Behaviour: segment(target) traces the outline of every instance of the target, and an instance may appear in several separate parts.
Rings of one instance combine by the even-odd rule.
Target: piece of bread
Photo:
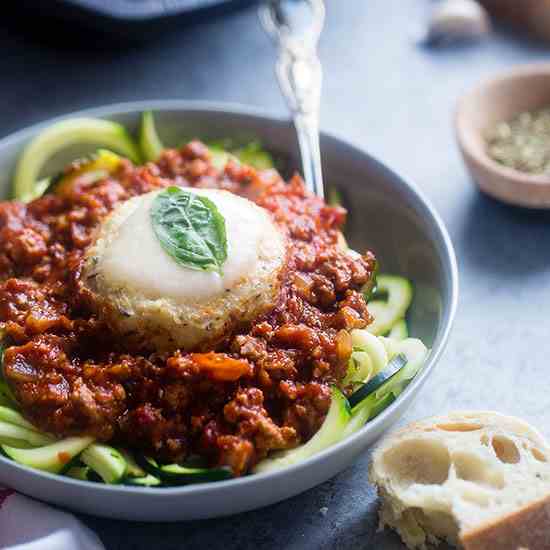
[[[381,498],[380,523],[396,530],[409,549],[425,549],[443,540],[467,550],[550,550],[550,447],[539,432],[521,420],[492,412],[459,411],[413,423],[384,439],[374,452],[369,474],[370,481],[377,486]]]

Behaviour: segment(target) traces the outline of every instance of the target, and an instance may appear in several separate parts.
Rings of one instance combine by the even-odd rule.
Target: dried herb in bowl
[[[550,174],[550,107],[530,112],[524,112],[507,122],[500,122],[486,134],[487,146],[487,152],[492,159],[503,165],[525,173],[536,174]]]

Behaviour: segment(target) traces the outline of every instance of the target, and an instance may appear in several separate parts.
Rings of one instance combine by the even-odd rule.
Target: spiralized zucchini
[[[142,114],[142,119],[140,129],[139,143],[142,155],[145,161],[156,161],[165,147],[162,143],[156,129],[153,113],[151,111],[147,111]]]
[[[262,148],[261,144],[257,141],[253,141],[243,146],[235,146],[231,140],[223,140],[206,142],[212,156],[212,164],[221,171],[224,168],[228,161],[231,160],[251,166],[259,170],[272,169],[274,165],[273,159],[269,153]],[[139,143],[143,157],[148,161],[156,161],[165,148],[159,136],[156,127],[153,114],[150,110],[142,114]]]
[[[398,276],[385,274],[377,277],[377,295],[386,296],[386,299],[377,298],[376,294],[369,303],[369,312],[374,316],[374,321],[368,328],[369,332],[377,335],[383,335],[388,333],[399,321],[405,317],[407,311],[411,304],[413,295],[413,291],[411,283],[407,279]]]
[[[141,160],[140,152],[127,131],[122,125],[106,120],[90,118],[75,118],[60,121],[48,127],[37,135],[25,148],[18,161],[16,168],[13,185],[13,192],[14,198],[26,202],[33,200],[42,194],[50,184],[48,179],[38,180],[44,167],[50,158],[64,149],[75,145],[88,144],[111,149],[127,157],[138,164]]]

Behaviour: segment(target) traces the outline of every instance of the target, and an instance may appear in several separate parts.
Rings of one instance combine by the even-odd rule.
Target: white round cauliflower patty
[[[90,292],[98,314],[129,346],[166,351],[178,348],[186,350],[206,349],[217,343],[238,327],[244,326],[274,306],[280,286],[280,275],[286,260],[286,241],[266,210],[246,199],[226,191],[210,189],[185,189],[191,192],[205,196],[214,203],[225,220],[227,240],[227,258],[223,265],[223,272],[196,270],[179,264],[163,249],[154,232],[150,216],[151,205],[159,191],[154,191],[131,199],[118,206],[101,224],[94,242],[86,252],[82,276],[83,283]]]

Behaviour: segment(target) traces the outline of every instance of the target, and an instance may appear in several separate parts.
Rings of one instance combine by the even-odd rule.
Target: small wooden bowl
[[[461,152],[471,175],[482,191],[504,202],[529,208],[550,209],[550,175],[531,175],[501,165],[487,155],[485,134],[498,123],[508,121],[520,113],[550,106],[550,64],[535,64],[518,68],[483,83],[462,98],[459,102],[455,120],[456,135]]]

